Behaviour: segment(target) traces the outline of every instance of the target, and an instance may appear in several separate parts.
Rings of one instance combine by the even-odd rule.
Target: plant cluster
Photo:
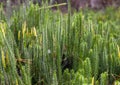
[[[1,6],[0,11],[0,85],[111,85],[109,84],[119,85],[120,83],[119,78],[120,80],[120,24],[119,26],[120,18],[120,14],[119,16],[120,10],[118,9],[117,11],[112,8],[108,8],[103,12],[94,12],[86,9],[77,13],[71,14],[70,6],[68,4],[68,14],[63,14],[58,11],[54,12],[48,8],[44,7],[41,8],[37,5],[30,4],[30,6],[25,8],[24,5],[19,8],[19,10],[14,10],[13,13],[9,19],[5,16],[4,17],[3,11]]]

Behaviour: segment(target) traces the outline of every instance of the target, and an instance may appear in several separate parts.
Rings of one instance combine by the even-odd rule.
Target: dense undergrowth
[[[120,23],[119,25],[120,19],[120,9],[116,10],[113,8],[108,8],[104,11],[98,12],[87,10],[88,9],[72,14],[70,12],[70,6],[68,13],[63,15],[60,11],[53,12],[52,10],[45,8],[46,7],[41,8],[37,5],[32,4],[28,7],[22,6],[17,10],[14,10],[13,13],[9,19],[5,16],[4,17],[2,6],[0,10],[0,85],[110,85],[114,84],[115,85],[119,85],[120,83],[119,78],[120,80]]]

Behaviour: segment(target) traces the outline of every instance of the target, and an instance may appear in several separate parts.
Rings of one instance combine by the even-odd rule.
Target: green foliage
[[[105,73],[102,73],[100,79],[100,85],[108,85],[108,75],[105,71]]]
[[[26,8],[23,4],[18,10],[14,10],[9,21],[3,14],[2,5],[0,11],[0,85],[58,85],[106,85],[115,83],[115,85],[119,85],[120,59],[120,28],[119,21],[120,14],[119,16],[120,8],[116,11],[111,9],[107,9],[106,11],[102,12],[95,12],[88,10],[84,10],[77,13],[71,14],[71,8],[68,4],[69,10],[67,14],[63,14],[58,11],[53,11],[48,8],[50,7],[40,7],[37,5],[30,4],[30,6]],[[66,63],[70,65],[63,69],[62,65],[66,66]],[[61,63],[65,60],[65,65]],[[111,14],[112,11],[115,14]]]

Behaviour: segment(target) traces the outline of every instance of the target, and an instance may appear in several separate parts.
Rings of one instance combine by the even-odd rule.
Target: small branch
[[[18,62],[23,63],[32,64],[32,60],[28,59],[22,59],[20,58],[15,60]]]
[[[55,7],[64,6],[68,4],[66,3],[62,3],[60,4],[56,4],[45,7],[38,8],[41,9],[47,9]]]

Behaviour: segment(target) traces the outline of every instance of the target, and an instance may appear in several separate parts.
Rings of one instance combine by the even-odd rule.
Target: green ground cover
[[[109,85],[114,83],[114,85],[120,85],[120,23],[119,25],[120,19],[120,9],[115,10],[114,8],[108,8],[104,11],[97,11],[99,12],[88,10],[83,10],[79,12],[71,14],[70,6],[68,13],[64,14],[59,11],[54,12],[44,6],[41,8],[37,5],[32,4],[28,7],[22,6],[18,9],[13,11],[13,14],[9,18],[3,15],[3,11],[1,6],[0,11],[0,85]]]

